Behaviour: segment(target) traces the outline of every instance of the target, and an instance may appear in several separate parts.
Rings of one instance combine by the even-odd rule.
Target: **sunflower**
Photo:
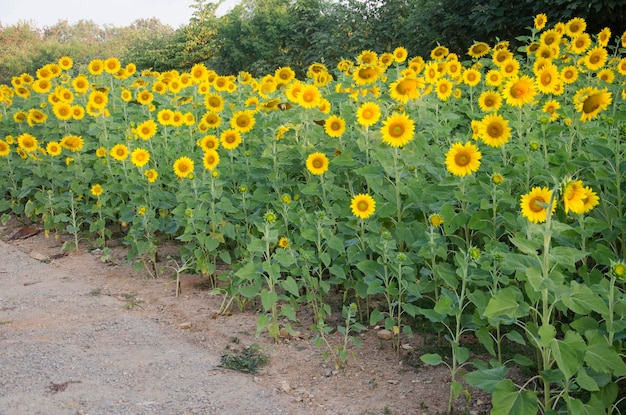
[[[540,30],[542,30],[545,26],[547,22],[547,18],[546,14],[540,13],[542,14],[537,14],[534,19],[534,25],[535,29]]]
[[[449,171],[456,176],[465,176],[473,173],[477,171],[480,165],[480,160],[482,156],[477,146],[468,141],[465,145],[458,143],[453,144],[450,149],[446,154],[446,160],[445,162]]]
[[[505,144],[511,136],[511,129],[508,125],[508,120],[505,120],[502,116],[495,114],[497,115],[489,115],[483,118],[480,124],[479,131],[480,137],[484,143],[492,147],[499,147]]]
[[[72,118],[72,115],[71,106],[64,102],[60,101],[56,103],[55,103],[52,108],[54,115],[60,120],[68,120]]]
[[[520,63],[516,59],[512,58],[507,60],[501,65],[500,70],[501,74],[506,78],[514,77],[518,75],[520,67]]]
[[[99,59],[92,59],[88,65],[88,71],[93,75],[97,75],[101,74],[104,70],[104,61],[103,61]]]
[[[98,197],[103,194],[103,189],[101,185],[100,184],[96,184],[92,186],[91,187],[91,194],[94,196]]]
[[[186,178],[193,174],[194,168],[194,162],[188,157],[183,156],[179,158],[175,161],[173,165],[173,169],[177,177],[181,179]]]
[[[597,195],[590,187],[586,186],[583,190],[585,194],[582,198],[583,202],[583,213],[587,213],[599,204],[599,198]]]
[[[44,123],[47,119],[47,115],[41,111],[37,109],[30,109],[27,115],[27,122],[31,127],[35,124],[40,124]]]
[[[144,149],[140,148],[136,148],[131,154],[131,160],[132,164],[140,168],[147,164],[148,163],[150,159],[150,155],[148,151]]]
[[[205,125],[206,123],[207,128],[214,129],[218,128],[221,124],[221,117],[218,113],[208,112],[203,116],[202,121]]]
[[[378,59],[378,57],[376,53],[370,50],[363,50],[357,57],[357,61],[360,63],[367,65],[372,65],[377,63]]]
[[[62,138],[60,142],[61,146],[66,149],[75,152],[79,151],[83,148],[84,142],[82,137],[74,135],[69,135]]]
[[[64,70],[68,70],[72,68],[73,64],[73,60],[69,57],[67,56],[63,56],[58,60],[58,64],[60,68]]]
[[[68,89],[64,87],[59,87],[61,88],[57,88],[56,95],[59,99],[59,100],[64,102],[70,104],[72,103],[74,98],[74,94]]]
[[[132,98],[132,92],[125,88],[123,88],[121,93],[120,95],[121,99],[125,102],[130,102]]]
[[[175,112],[170,109],[163,109],[159,111],[157,115],[157,119],[160,124],[164,126],[173,125],[173,121],[174,113]]]
[[[494,47],[494,52],[492,58],[493,63],[497,66],[500,67],[503,63],[509,59],[513,58],[513,53],[507,49],[505,48],[501,49],[497,49],[497,51]]]
[[[38,80],[34,82],[32,86],[32,90],[37,93],[46,93],[51,90],[52,84],[48,79],[38,79]]]
[[[574,66],[569,65],[561,69],[561,80],[566,84],[571,84],[577,80],[578,78],[578,69]]]
[[[553,92],[556,85],[560,84],[560,74],[558,69],[556,65],[552,63],[545,65],[537,71],[536,76],[536,87],[541,93],[548,94]]]
[[[318,106],[322,97],[321,93],[316,86],[307,84],[303,84],[297,98],[298,100],[298,104],[304,108],[312,109]]]
[[[9,144],[3,140],[0,140],[0,157],[5,157],[9,155],[11,150]],[[50,153],[50,151],[47,152]]]
[[[330,137],[337,138],[342,136],[346,130],[346,123],[344,119],[339,116],[333,115],[327,118],[324,124],[324,130]]]
[[[490,50],[490,48],[488,44],[484,42],[475,42],[469,49],[467,53],[469,56],[475,59],[478,59],[488,54]]]
[[[573,39],[570,44],[569,48],[573,53],[578,54],[583,53],[588,50],[592,43],[591,37],[586,33],[584,33],[579,36]]]
[[[357,86],[361,86],[368,85],[374,83],[378,78],[382,70],[376,65],[361,65],[356,67],[352,75],[353,80]]]
[[[96,90],[90,93],[88,99],[88,105],[95,109],[101,110],[105,108],[108,102],[108,96],[106,92]]]
[[[30,91],[28,88],[22,87],[16,87],[15,90],[16,95],[17,95],[22,98],[28,98],[30,95]]]
[[[558,101],[554,100],[548,100],[544,105],[542,109],[542,111],[550,115],[550,117],[549,121],[552,122],[556,121],[559,117],[559,115],[556,111],[561,108],[561,104]]]
[[[282,84],[286,84],[290,83],[294,78],[295,80],[295,72],[289,67],[281,67],[275,70],[274,77],[278,82]]]
[[[289,239],[285,237],[281,237],[278,242],[278,246],[281,248],[286,249],[290,247],[290,243]]]
[[[528,220],[534,223],[538,223],[545,222],[548,214],[548,206],[550,205],[553,192],[546,187],[534,187],[529,193],[522,195],[520,205],[522,212],[522,216],[526,217]],[[554,203],[551,209],[553,213],[556,207]]]
[[[82,94],[86,93],[89,87],[89,81],[87,77],[83,75],[80,75],[75,78],[74,78],[72,82],[72,86],[76,92]]]
[[[409,116],[404,113],[395,113],[386,118],[383,122],[383,127],[381,128],[382,138],[383,142],[393,147],[401,147],[405,145],[414,138],[414,123]]]
[[[390,96],[395,100],[402,103],[406,104],[409,99],[414,99],[418,98],[420,94],[419,89],[423,87],[423,82],[420,84],[419,80],[412,78],[400,78],[394,82],[390,86]]]
[[[167,84],[161,81],[156,81],[152,86],[152,91],[159,94],[164,94],[168,89]]]
[[[136,134],[143,140],[148,140],[152,138],[156,134],[157,130],[157,125],[155,121],[150,119],[143,122],[138,125],[135,129]]]
[[[502,97],[499,92],[492,90],[486,90],[479,96],[478,101],[479,106],[482,112],[494,112],[498,111],[502,104]]]
[[[583,182],[580,180],[568,180],[564,185],[562,192],[565,211],[566,215],[570,211],[576,214],[582,214],[584,211],[584,205],[583,198],[587,196],[587,195],[584,189]]]
[[[206,80],[206,79],[208,75],[208,70],[207,68],[204,64],[200,63],[196,63],[191,69],[190,74],[192,79],[194,83],[198,84]]]
[[[356,113],[357,117],[357,121],[360,125],[367,126],[372,126],[377,123],[381,115],[381,111],[380,107],[377,103],[373,102],[366,102],[358,108]]]
[[[172,113],[171,125],[175,127],[179,127],[183,125],[185,120],[182,112],[177,110]]]
[[[441,215],[437,213],[432,213],[428,218],[429,225],[435,228],[439,227],[444,223],[444,219]]]
[[[488,86],[494,87],[498,86],[502,83],[503,77],[502,72],[496,69],[491,69],[493,70],[489,70],[485,76],[485,84]]]
[[[402,47],[398,47],[394,49],[393,54],[395,62],[400,63],[404,62],[407,58],[408,56],[408,52],[406,48]]]
[[[158,176],[158,172],[154,169],[149,169],[144,172],[144,176],[146,177],[149,182],[149,183],[153,183],[157,180]]]
[[[96,151],[96,153],[95,153],[98,158],[102,158],[106,157],[107,153],[107,151],[105,147],[99,147]]]
[[[219,155],[216,150],[209,150],[204,153],[203,160],[203,165],[207,170],[211,171],[215,169],[219,163],[220,160]]]
[[[213,112],[218,113],[222,111],[224,107],[225,100],[221,95],[213,93],[205,94],[204,100],[204,104],[206,109]]]
[[[513,78],[506,83],[503,93],[507,104],[520,107],[524,105],[532,102],[536,93],[533,80],[529,76],[525,75],[519,78]]]
[[[453,61],[448,63],[448,73],[451,78],[457,81],[461,79],[462,75],[462,66],[460,62],[456,61]]]
[[[574,96],[573,100],[576,110],[581,113],[581,121],[588,121],[596,118],[599,112],[607,108],[612,102],[611,92],[608,92],[607,88],[600,90],[594,87],[585,87],[585,88],[578,90]]]
[[[570,38],[574,38],[582,34],[585,30],[587,25],[585,20],[579,17],[575,17],[570,20],[566,23],[565,28],[566,33]]]
[[[614,72],[610,69],[608,68],[604,68],[596,74],[596,77],[601,80],[608,83],[613,83],[615,76]]]
[[[430,54],[431,59],[436,60],[441,60],[445,58],[449,53],[449,49],[446,47],[439,45],[432,50]]]
[[[242,138],[240,134],[237,130],[231,129],[227,129],[222,132],[220,136],[220,141],[224,149],[229,150],[233,150],[237,148],[242,142]]]
[[[219,146],[219,141],[217,137],[213,135],[208,135],[199,140],[198,144],[204,152],[211,151],[216,151]]]
[[[392,53],[387,52],[382,54],[379,58],[379,65],[383,66],[384,68],[388,68],[395,61],[394,56]]]
[[[38,140],[32,135],[28,133],[23,133],[17,137],[17,142],[20,149],[27,153],[33,152],[33,151],[37,150],[38,146]]]
[[[435,91],[437,91],[437,97],[442,101],[447,101],[452,94],[452,82],[447,78],[440,78],[435,86]]]
[[[13,118],[16,123],[20,123],[28,119],[28,114],[22,111],[17,111],[13,116]]]
[[[119,72],[121,68],[121,64],[119,60],[118,59],[114,57],[110,57],[104,61],[104,70],[107,72],[111,74],[115,74]]]
[[[252,130],[254,126],[256,121],[253,115],[254,111],[249,110],[235,112],[232,116],[230,123],[231,127],[241,133],[246,133]]]
[[[321,175],[327,171],[329,167],[329,161],[326,155],[320,152],[316,152],[309,155],[306,160],[306,167],[309,172],[314,175]]]
[[[463,73],[463,82],[469,86],[473,87],[474,86],[475,86],[480,82],[481,78],[481,74],[478,70],[471,68],[467,68]]]
[[[140,104],[145,105],[149,105],[153,102],[154,96],[152,92],[145,90],[143,90],[137,94],[137,100]]]
[[[352,198],[350,206],[352,212],[355,217],[362,219],[366,219],[373,215],[376,207],[376,203],[372,196],[368,194],[357,194]]]
[[[126,145],[122,144],[116,144],[110,151],[110,155],[115,159],[119,161],[123,161],[127,158],[129,154],[129,150]]]
[[[596,71],[602,68],[606,63],[608,57],[608,53],[606,49],[600,46],[596,46],[587,53],[583,61],[586,67],[590,70]]]

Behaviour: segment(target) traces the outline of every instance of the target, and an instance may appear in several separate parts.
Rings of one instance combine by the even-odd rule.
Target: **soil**
[[[431,350],[419,335],[401,340],[405,348],[399,360],[390,342],[379,339],[377,328],[369,328],[359,335],[363,347],[351,346],[348,364],[337,371],[332,361],[324,360],[323,349],[316,347],[307,322],[296,328],[298,336],[281,339],[276,345],[266,333],[255,336],[258,311],[253,303],[242,311],[233,305],[228,316],[215,315],[222,299],[206,290],[206,281],[195,275],[183,274],[180,296],[176,297],[176,283],[170,276],[149,278],[126,263],[126,251],[121,245],[111,248],[111,255],[104,258],[100,250],[89,251],[87,241],[76,252],[64,253],[62,238],[47,237],[33,224],[27,229],[13,221],[0,229],[0,415],[45,414],[259,414],[355,414],[437,414],[446,412],[450,377],[446,366],[432,367],[420,364],[418,356]],[[256,344],[270,360],[256,373],[244,373],[220,367],[222,355],[239,351]],[[483,414],[489,411],[489,397],[475,390],[457,400],[457,413]],[[338,344],[340,339],[330,336],[330,343]]]

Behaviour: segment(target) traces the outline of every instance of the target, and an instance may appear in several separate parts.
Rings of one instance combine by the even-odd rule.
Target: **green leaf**
[[[292,305],[290,304],[283,304],[281,307],[281,315],[286,317],[290,320],[293,321],[297,321],[297,319],[295,311]]]
[[[538,413],[538,405],[537,396],[534,392],[525,390],[516,391],[514,384],[509,378],[498,383],[494,389],[492,396],[492,403],[493,405],[491,415],[534,415]]]
[[[498,383],[504,379],[508,371],[505,366],[500,366],[498,367],[470,372],[463,376],[464,380],[471,386],[478,388],[487,393],[492,394]]]
[[[437,313],[445,315],[454,315],[453,302],[451,298],[446,296],[442,296],[437,302],[434,307],[433,310]]]
[[[380,311],[378,309],[374,309],[370,314],[369,321],[370,326],[376,326],[380,321],[384,319],[384,314]]]
[[[556,334],[556,329],[553,325],[549,324],[545,324],[540,326],[538,330],[539,338],[539,344],[544,347],[548,347],[555,338]]]
[[[260,294],[262,304],[265,310],[266,311],[270,311],[274,305],[275,305],[278,300],[278,296],[276,292],[270,291],[266,289],[263,289]]]
[[[256,336],[258,337],[265,328],[270,324],[270,317],[264,314],[260,314],[258,317],[257,322],[257,327]]]
[[[597,384],[595,380],[590,376],[587,373],[583,368],[581,371],[580,369],[576,378],[576,383],[583,389],[592,392],[601,391]]]
[[[295,280],[292,276],[288,276],[285,280],[280,282],[280,285],[295,298],[299,298],[300,296],[299,288],[296,281]]]
[[[420,360],[429,365],[434,366],[441,364],[443,361],[440,355],[431,353],[429,354],[425,354],[421,356],[420,355]]]
[[[514,319],[525,316],[528,312],[528,305],[524,302],[519,289],[513,286],[509,286],[498,291],[495,296],[491,298],[484,312],[484,316],[490,320],[499,320],[503,317]]]
[[[80,228],[76,227],[72,225],[67,225],[66,227],[66,231],[70,234],[75,234],[79,232]]]
[[[450,388],[453,396],[455,399],[459,397],[463,389],[463,384],[459,382],[453,381],[455,382],[451,382]]]
[[[519,332],[515,330],[511,330],[511,331],[506,333],[505,336],[509,340],[524,346],[526,345],[526,342],[524,338]]]
[[[284,249],[278,249],[274,252],[273,256],[273,260],[274,258],[280,265],[284,267],[288,267],[292,266],[295,262],[295,259],[293,255],[288,251]]]
[[[235,274],[238,278],[246,280],[252,280],[259,275],[258,265],[253,262],[250,262],[245,265],[240,269]]]
[[[479,341],[492,356],[496,356],[495,348],[495,344],[493,339],[487,327],[482,327],[478,330],[473,331]]]
[[[604,373],[614,373],[615,376],[622,376],[626,374],[626,364],[618,354],[613,347],[610,346],[605,338],[599,334],[589,332],[586,332],[586,336],[589,340],[584,360],[590,367],[596,371]]]
[[[514,237],[509,240],[523,253],[528,255],[537,256],[537,252],[540,248],[540,244],[536,241],[520,238]]]
[[[550,348],[559,368],[563,373],[567,379],[572,378],[582,367],[586,346],[582,337],[577,332],[569,330],[565,335],[563,340],[554,339],[550,344]]]
[[[571,310],[576,313],[583,315],[587,314],[592,311],[605,315],[609,312],[606,303],[587,286],[580,284],[575,281],[571,281],[570,285],[571,291],[568,295],[563,295],[562,300],[565,305]]]

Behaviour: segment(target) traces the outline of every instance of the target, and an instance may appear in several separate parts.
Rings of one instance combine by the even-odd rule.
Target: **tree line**
[[[222,74],[234,74],[245,70],[256,76],[272,72],[279,66],[289,66],[301,76],[310,63],[319,62],[331,67],[342,59],[351,59],[363,50],[371,50],[379,53],[391,51],[399,45],[407,48],[410,56],[427,56],[434,47],[442,44],[462,57],[474,41],[483,41],[491,44],[504,39],[511,41],[514,48],[516,38],[530,33],[529,29],[536,14],[546,13],[549,24],[581,16],[587,20],[587,33],[594,34],[609,26],[614,36],[620,36],[626,28],[626,3],[620,0],[482,0],[243,0],[226,14],[218,16],[216,11],[220,3],[212,3],[206,0],[195,0],[191,7],[194,13],[187,24],[175,29],[154,18],[137,20],[128,27],[99,26],[91,21],[81,21],[72,25],[63,20],[50,27],[38,28],[26,21],[10,26],[0,26],[0,82],[9,83],[12,76],[25,72],[34,73],[36,69],[65,55],[71,56],[79,69],[84,69],[91,59],[115,56],[124,62],[134,62],[138,69],[167,70],[187,70],[197,63],[202,63]]]

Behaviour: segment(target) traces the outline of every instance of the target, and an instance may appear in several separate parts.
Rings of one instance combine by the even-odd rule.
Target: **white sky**
[[[190,7],[194,0],[0,0],[0,22],[4,26],[9,26],[22,21],[27,21],[37,27],[51,26],[62,20],[67,20],[71,25],[81,20],[91,20],[100,25],[111,25],[119,27],[127,26],[138,19],[156,17],[164,24],[168,24],[175,29],[188,23],[193,11]],[[218,9],[218,15],[228,12],[236,4],[237,0],[226,0]]]

